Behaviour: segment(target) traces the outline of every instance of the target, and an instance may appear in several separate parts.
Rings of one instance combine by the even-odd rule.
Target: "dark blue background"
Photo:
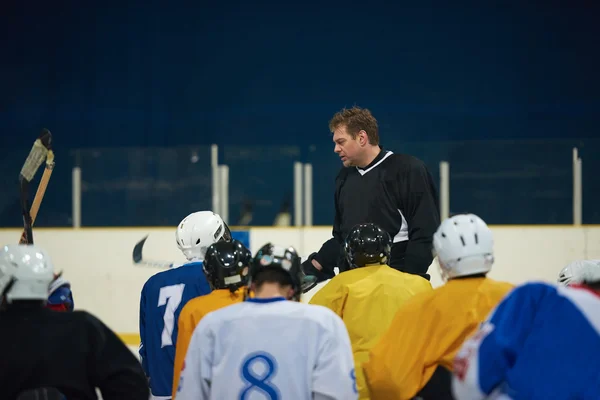
[[[2,138],[0,225],[19,226],[17,175],[33,139],[43,126],[54,132],[57,164],[37,225],[70,225],[71,203],[71,166],[80,165],[83,172],[83,225],[174,225],[190,211],[210,207],[209,144],[220,144],[220,161],[230,166],[230,222],[236,223],[243,202],[253,203],[253,224],[270,225],[282,201],[292,195],[292,161],[313,162],[315,174],[314,224],[332,223],[332,182],[339,166],[327,127],[328,118],[341,107],[357,104],[371,109],[379,121],[383,145],[396,151],[411,153],[425,160],[437,180],[439,160],[451,161],[452,211],[475,211],[491,223],[571,223],[571,147],[579,146],[584,162],[584,223],[600,223],[600,184],[595,177],[599,168],[600,94],[600,47],[599,7],[592,2],[501,2],[449,2],[343,3],[110,1],[86,6],[79,2],[27,2],[3,5],[0,14],[0,127]],[[195,151],[200,161],[190,162]]]

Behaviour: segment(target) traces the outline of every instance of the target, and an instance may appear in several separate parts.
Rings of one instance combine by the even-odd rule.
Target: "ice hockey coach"
[[[343,109],[335,114],[329,124],[335,146],[334,151],[341,159],[343,166],[335,181],[335,217],[333,225],[333,238],[324,243],[319,251],[310,255],[303,265],[305,273],[317,276],[321,282],[334,276],[334,267],[339,266],[341,271],[349,268],[343,255],[343,240],[354,225],[368,222],[375,223],[390,234],[393,243],[389,265],[398,270],[421,275],[429,279],[427,270],[433,259],[432,250],[432,237],[440,223],[438,195],[430,173],[422,161],[410,155],[396,154],[379,146],[378,123],[369,110],[354,106],[349,109]]]

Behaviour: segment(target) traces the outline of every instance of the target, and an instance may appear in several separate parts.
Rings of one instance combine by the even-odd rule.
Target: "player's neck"
[[[269,283],[263,283],[259,291],[255,292],[255,298],[262,299],[281,297],[287,298],[287,291],[278,284],[277,283],[273,283],[267,282]]]
[[[375,146],[369,146],[365,151],[364,159],[359,163],[358,167],[360,168],[364,168],[371,164],[379,154],[381,152],[381,148],[377,145]]]

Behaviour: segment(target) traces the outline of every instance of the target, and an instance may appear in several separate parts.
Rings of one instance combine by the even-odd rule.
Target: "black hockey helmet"
[[[208,281],[214,290],[221,289],[230,289],[232,292],[246,285],[248,281],[252,260],[252,253],[239,241],[234,239],[230,242],[223,241],[215,243],[208,247],[203,263],[203,267]]]
[[[278,246],[271,243],[267,243],[259,249],[254,258],[250,274],[250,283],[255,280],[258,274],[265,270],[274,268],[285,271],[289,276],[289,281],[294,291],[293,299],[299,301],[301,294],[306,292],[316,285],[316,277],[305,274],[301,266],[301,259],[296,250],[292,247],[288,247]]]
[[[348,263],[351,269],[362,267],[368,264],[385,264],[389,262],[392,241],[389,234],[373,223],[355,225],[345,239],[344,250]]]

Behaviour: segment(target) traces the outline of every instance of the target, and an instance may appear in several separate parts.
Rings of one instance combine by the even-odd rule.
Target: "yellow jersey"
[[[354,269],[341,273],[333,278],[320,290],[314,294],[309,303],[324,306],[332,310],[341,317],[345,324],[351,341],[355,365],[356,384],[360,399],[368,399],[369,395],[362,372],[362,363],[368,360],[370,349],[386,331],[398,309],[410,298],[418,293],[433,291],[429,281],[420,276],[404,273],[385,265],[376,264]]]
[[[204,316],[211,312],[236,303],[242,302],[244,298],[244,288],[240,288],[236,292],[232,293],[229,289],[222,289],[214,290],[209,294],[194,298],[185,305],[180,314],[178,322],[178,334],[174,364],[174,376],[172,394],[172,398],[175,399],[181,372],[190,341],[193,333],[196,327]]]
[[[451,280],[430,292],[417,295],[404,304],[396,314],[388,330],[371,350],[369,360],[363,367],[372,400],[412,399],[427,383],[439,365],[451,371],[454,357],[467,337],[475,331],[493,309],[514,286],[508,283],[495,281],[484,277],[471,277]]]

